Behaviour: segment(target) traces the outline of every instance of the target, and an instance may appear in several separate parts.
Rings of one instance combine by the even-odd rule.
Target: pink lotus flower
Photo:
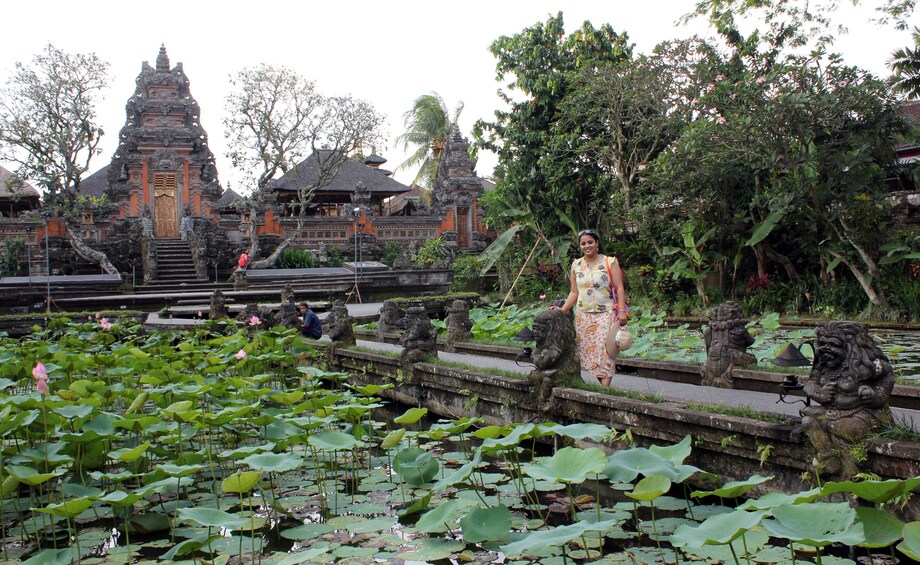
[[[204,317],[203,316],[202,311],[198,311],[197,313],[197,317],[200,318]]]
[[[547,296],[546,293],[541,293],[539,296],[540,301],[544,301],[545,300]]]
[[[38,362],[32,371],[33,376],[37,382],[36,386],[37,390],[40,394],[45,395],[50,392],[48,384],[49,378],[46,369],[42,363]]]
[[[255,315],[254,315],[250,317],[249,322],[249,326],[255,326],[260,325],[261,321],[259,317]]]
[[[240,349],[236,355],[235,356],[237,360],[243,360],[247,358],[248,356],[244,349]]]
[[[92,321],[93,319],[94,318],[90,315],[87,315],[87,319],[88,321]]]
[[[100,319],[100,325],[102,329],[106,330],[110,329],[113,325],[112,323],[108,322],[107,318],[104,317]]]

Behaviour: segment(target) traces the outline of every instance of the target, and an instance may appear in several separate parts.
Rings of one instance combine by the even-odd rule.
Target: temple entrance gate
[[[158,238],[178,238],[179,234],[178,223],[178,174],[174,172],[156,172],[154,176],[154,235]]]

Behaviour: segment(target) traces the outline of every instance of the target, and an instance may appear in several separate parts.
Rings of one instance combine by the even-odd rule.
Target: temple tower
[[[438,173],[432,192],[432,207],[436,213],[452,215],[454,219],[458,246],[462,248],[470,248],[476,234],[483,230],[478,216],[480,211],[476,209],[477,200],[484,192],[482,181],[475,173],[475,161],[469,157],[469,142],[463,138],[458,125],[454,124],[451,134],[447,138],[439,163]]]
[[[136,91],[126,104],[126,122],[120,133],[119,144],[108,170],[108,195],[117,206],[119,218],[152,218],[154,238],[178,238],[183,221],[193,218],[210,218],[217,212],[214,205],[221,196],[222,190],[218,182],[214,156],[208,146],[207,135],[200,122],[200,108],[190,92],[188,80],[180,63],[171,69],[165,47],[161,45],[154,69],[145,61],[136,80]]]

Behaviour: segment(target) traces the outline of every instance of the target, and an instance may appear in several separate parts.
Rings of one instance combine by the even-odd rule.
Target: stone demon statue
[[[333,343],[333,350],[336,346],[343,345],[354,345],[356,342],[353,326],[353,319],[348,312],[346,305],[340,300],[336,300],[333,304],[330,312],[323,326],[329,328],[327,332],[330,339]]]
[[[401,337],[401,343],[403,347],[401,358],[402,364],[411,364],[424,361],[437,355],[437,336],[424,307],[412,307],[407,310],[405,321],[405,331]]]
[[[745,350],[754,343],[754,337],[748,332],[741,307],[736,303],[729,301],[717,307],[708,326],[704,331],[704,339],[707,351],[707,360],[702,369],[702,385],[733,389],[732,371],[734,367],[752,365],[756,363],[756,358]]]
[[[801,410],[803,428],[816,451],[816,471],[823,475],[851,479],[857,474],[859,465],[865,458],[865,439],[869,433],[883,424],[891,422],[892,417],[888,401],[895,382],[893,371],[888,359],[871,337],[863,324],[846,321],[833,321],[818,325],[815,359],[809,379],[804,388],[805,395],[819,405],[806,407]]]
[[[473,335],[470,331],[473,325],[469,315],[470,311],[470,304],[464,300],[454,300],[448,311],[447,322],[447,336],[445,342],[446,351],[454,351],[456,342],[466,341],[472,339]]]
[[[402,317],[402,314],[396,301],[390,300],[384,300],[378,320],[378,324],[376,332],[376,337],[378,341],[383,342],[387,333],[393,332],[398,330],[397,324]]]
[[[551,407],[552,389],[560,383],[569,380],[580,379],[581,369],[576,349],[576,337],[574,327],[569,316],[558,310],[545,310],[536,315],[533,325],[535,346],[532,357],[535,368],[527,377],[533,388],[537,401],[545,411]]]

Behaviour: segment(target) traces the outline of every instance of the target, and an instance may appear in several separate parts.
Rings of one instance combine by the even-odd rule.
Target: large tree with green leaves
[[[365,147],[373,147],[380,143],[383,118],[368,102],[348,96],[330,96],[319,93],[312,82],[289,68],[261,65],[244,69],[231,78],[231,89],[225,100],[228,117],[223,120],[229,143],[228,157],[254,184],[256,201],[272,179],[291,170],[309,156],[314,159],[311,180],[298,188],[298,225],[269,256],[252,262],[251,268],[270,267],[302,231],[307,206],[316,190],[330,183],[346,160]],[[258,239],[253,237],[249,253],[254,258],[258,256]],[[256,203],[251,198],[251,211],[255,213]]]
[[[44,206],[65,224],[69,243],[81,257],[97,264],[107,273],[118,275],[118,271],[103,252],[93,249],[82,239],[75,223],[89,203],[79,192],[81,181],[88,171],[93,158],[100,153],[99,145],[103,132],[96,122],[95,104],[109,84],[108,65],[94,54],[71,54],[49,44],[42,53],[36,54],[30,64],[16,62],[13,74],[0,94],[0,158],[16,164],[15,177],[31,182],[45,191]]]
[[[892,80],[892,86],[895,91],[904,93],[910,98],[916,99],[920,97],[920,28],[915,27],[912,33],[912,39],[913,45],[900,48],[893,53],[889,65],[894,73]]]
[[[509,218],[528,217],[530,224],[547,239],[570,232],[576,226],[598,226],[609,214],[610,193],[616,188],[616,179],[600,164],[591,159],[582,136],[560,124],[560,104],[580,83],[580,75],[588,69],[618,64],[629,59],[631,51],[625,34],[617,34],[609,24],[596,29],[588,21],[570,35],[565,33],[563,18],[560,13],[513,36],[503,36],[494,41],[490,49],[497,59],[496,72],[498,81],[508,80],[505,87],[520,94],[500,93],[508,109],[496,111],[494,122],[478,121],[473,131],[478,145],[495,152],[499,158],[494,173],[496,184],[496,202],[502,203]]]
[[[821,54],[777,58],[774,50],[762,54],[753,49],[712,57],[710,72],[718,71],[695,104],[696,117],[674,145],[657,160],[640,187],[642,205],[635,218],[648,222],[666,210],[679,209],[681,222],[671,222],[672,229],[657,232],[664,241],[658,249],[679,256],[671,269],[698,282],[707,270],[705,258],[694,246],[705,235],[710,269],[731,258],[736,269],[746,250],[753,251],[761,274],[768,258],[782,264],[790,278],[797,275],[793,255],[804,268],[821,263],[828,271],[843,263],[874,305],[887,306],[878,281],[885,188],[885,165],[893,161],[895,142],[904,125],[886,84],[863,71],[844,65],[838,57]]]
[[[417,97],[411,109],[403,115],[406,131],[395,139],[406,150],[414,149],[413,153],[398,167],[403,169],[419,166],[415,181],[427,189],[431,189],[437,176],[439,160],[444,148],[445,143],[460,115],[465,105],[460,101],[451,113],[443,99],[436,91]]]

